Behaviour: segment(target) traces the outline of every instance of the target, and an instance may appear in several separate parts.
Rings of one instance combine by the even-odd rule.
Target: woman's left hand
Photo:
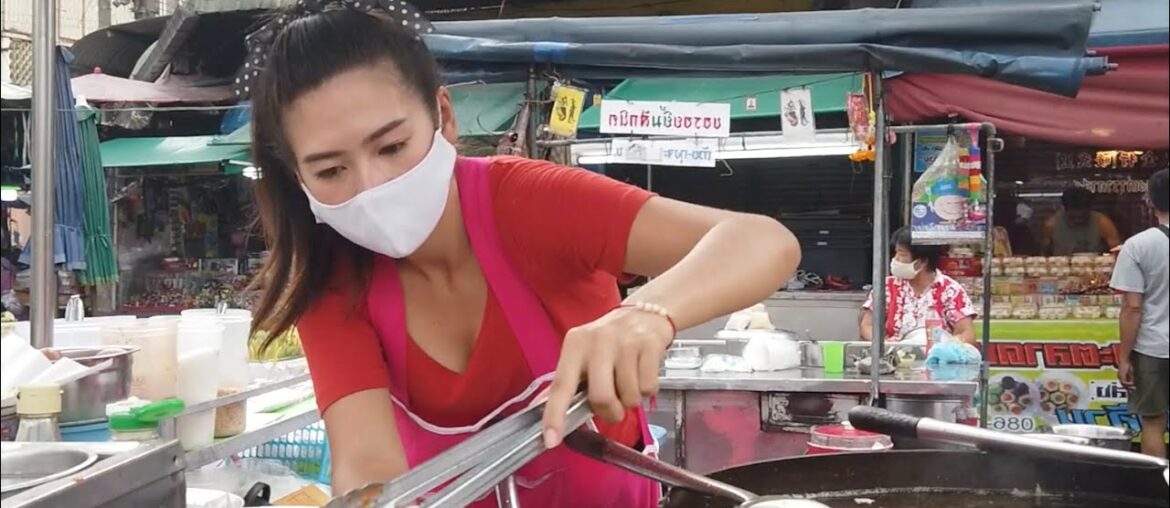
[[[593,412],[605,421],[615,423],[621,421],[627,409],[637,407],[645,397],[656,395],[658,388],[659,369],[665,352],[673,339],[673,327],[665,316],[634,307],[618,307],[595,321],[572,329],[565,336],[560,357],[543,416],[545,445],[550,448],[559,444],[565,435],[564,420],[570,403],[583,381],[587,381],[588,400]]]

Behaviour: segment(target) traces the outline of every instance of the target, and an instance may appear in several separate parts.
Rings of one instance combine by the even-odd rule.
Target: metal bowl
[[[1093,446],[1125,451],[1130,451],[1135,434],[1127,429],[1117,427],[1085,424],[1059,424],[1052,426],[1052,433],[1059,436],[1073,437],[1087,439],[1089,444]]]
[[[99,458],[95,452],[78,449],[44,449],[28,448],[6,452],[0,464],[0,493],[8,493],[23,490],[74,474],[92,465]]]
[[[106,420],[106,404],[126,399],[130,396],[132,377],[132,356],[139,349],[132,346],[105,346],[103,347],[87,347],[63,348],[56,350],[64,356],[88,367],[96,365],[107,360],[112,360],[112,364],[97,373],[62,386],[62,410],[58,421],[62,424]]]

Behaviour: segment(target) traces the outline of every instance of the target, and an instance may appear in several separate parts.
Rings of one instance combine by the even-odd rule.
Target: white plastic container
[[[186,352],[178,358],[178,397],[189,406],[210,401],[217,397],[218,377],[218,349],[211,347],[206,347]],[[184,449],[188,451],[212,445],[214,439],[215,421],[215,410],[178,417],[177,430],[179,439]]]
[[[140,319],[133,321],[111,323],[102,327],[102,343],[108,345],[125,345],[138,347],[139,351],[134,354],[131,392],[132,396],[147,400],[161,400],[177,396],[178,355],[176,340],[176,323],[171,321]]]
[[[180,356],[193,351],[208,348],[212,348],[218,351],[222,350],[224,327],[217,319],[193,318],[184,316],[177,322],[177,346]]]
[[[247,387],[250,383],[249,360],[249,342],[252,319],[250,311],[242,309],[228,309],[226,313],[221,315],[216,313],[215,309],[191,309],[182,312],[183,319],[214,319],[223,325],[222,341],[220,351],[220,367],[221,379],[220,388],[227,390],[240,390]]]

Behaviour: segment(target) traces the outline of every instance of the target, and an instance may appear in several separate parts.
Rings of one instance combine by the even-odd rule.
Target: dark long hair
[[[252,284],[263,291],[254,311],[253,329],[269,332],[263,348],[294,325],[299,316],[307,310],[316,296],[327,287],[341,256],[351,268],[352,295],[356,299],[365,289],[371,264],[369,252],[344,239],[328,225],[316,224],[298,178],[295,160],[284,133],[283,116],[286,108],[300,96],[342,73],[359,67],[389,63],[395,66],[402,86],[421,100],[432,102],[441,84],[437,63],[417,34],[382,17],[349,9],[339,9],[308,15],[292,22],[276,35],[253,92],[253,160],[262,171],[254,191],[261,223],[270,255]],[[432,111],[432,121],[437,122],[437,110]]]

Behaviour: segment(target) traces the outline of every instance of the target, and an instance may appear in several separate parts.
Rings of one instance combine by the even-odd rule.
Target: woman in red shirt
[[[557,448],[566,431],[562,416],[581,382],[587,381],[589,401],[603,433],[630,446],[649,446],[641,402],[657,391],[659,364],[676,331],[743,308],[771,294],[795,269],[801,253],[793,236],[772,219],[705,208],[665,199],[587,171],[516,158],[473,159],[456,156],[455,113],[434,60],[416,34],[432,30],[418,12],[396,0],[346,0],[342,9],[319,9],[317,1],[305,0],[303,11],[282,14],[250,39],[252,51],[239,91],[253,97],[253,157],[263,171],[256,195],[271,254],[260,277],[267,289],[256,309],[257,327],[274,335],[298,327],[332,448],[334,488],[338,492],[393,478],[503,415],[528,405],[547,389],[544,442],[551,450],[520,472],[521,497],[535,506],[654,506],[654,484]],[[623,302],[618,298],[616,279],[627,273],[654,277]],[[366,13],[371,3],[386,10]]]

